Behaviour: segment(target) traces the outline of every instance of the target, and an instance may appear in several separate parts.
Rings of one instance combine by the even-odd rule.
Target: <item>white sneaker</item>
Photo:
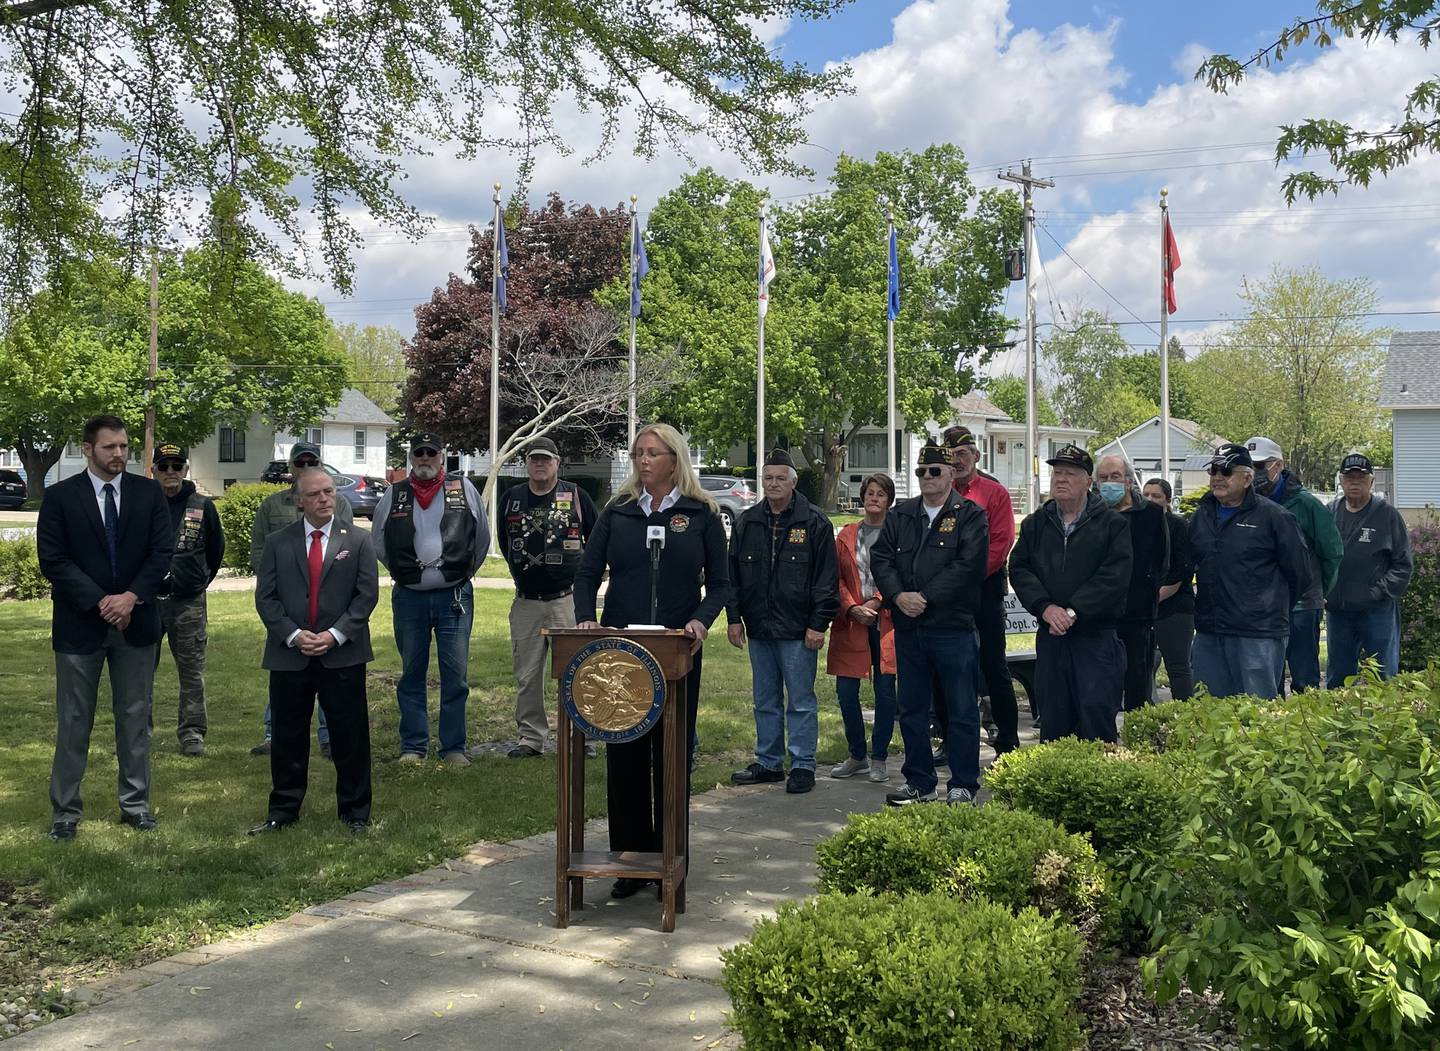
[[[906,782],[898,790],[887,793],[886,798],[887,806],[898,807],[935,801],[937,797],[936,791],[923,792]]]
[[[876,783],[881,783],[888,782],[890,776],[888,772],[886,760],[871,760],[870,764],[869,781]]]
[[[967,789],[961,788],[953,788],[949,790],[947,797],[947,804],[954,805],[976,805],[974,794]]]
[[[870,760],[847,757],[843,762],[832,767],[830,771],[830,777],[839,779],[848,778],[858,774],[868,772],[871,768]]]

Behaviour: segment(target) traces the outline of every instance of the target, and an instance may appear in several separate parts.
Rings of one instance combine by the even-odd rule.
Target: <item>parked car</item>
[[[385,480],[374,476],[345,474],[328,464],[321,464],[332,477],[338,496],[350,501],[353,515],[358,518],[373,518],[374,512],[389,485]],[[288,484],[292,481],[288,461],[272,459],[262,473],[260,482],[274,484]]]
[[[719,504],[722,523],[728,538],[738,516],[758,500],[758,495],[747,479],[726,475],[700,475],[699,480],[702,486]]]
[[[23,504],[27,496],[27,486],[21,475],[17,472],[8,469],[0,471],[0,509],[7,510],[19,509]]]

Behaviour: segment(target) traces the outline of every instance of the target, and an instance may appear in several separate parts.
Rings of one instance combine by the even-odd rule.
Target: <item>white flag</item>
[[[775,274],[775,265],[768,238],[768,230],[762,218],[760,233],[760,251],[758,277],[758,311],[761,318],[765,317],[768,310],[768,287]]]

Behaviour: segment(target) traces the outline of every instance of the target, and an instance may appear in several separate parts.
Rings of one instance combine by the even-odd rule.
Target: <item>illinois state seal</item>
[[[590,738],[607,743],[622,743],[634,740],[646,733],[658,722],[663,711],[666,689],[663,672],[656,658],[644,647],[630,639],[609,637],[594,640],[575,653],[560,680],[560,698],[571,720]]]

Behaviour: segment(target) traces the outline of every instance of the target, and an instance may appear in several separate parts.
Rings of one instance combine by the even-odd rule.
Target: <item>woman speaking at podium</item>
[[[683,437],[669,424],[650,424],[639,431],[631,449],[631,475],[599,517],[574,582],[574,597],[577,628],[654,625],[683,630],[692,639],[693,667],[687,679],[685,740],[691,741],[698,705],[703,646],[710,625],[728,601],[730,587],[726,541],[716,503],[700,485]],[[661,852],[664,749],[660,724],[633,742],[607,745],[609,838],[611,851]],[[610,892],[616,898],[630,897],[651,881],[620,877]],[[610,581],[601,618],[596,620],[596,599],[602,575],[608,568]]]

